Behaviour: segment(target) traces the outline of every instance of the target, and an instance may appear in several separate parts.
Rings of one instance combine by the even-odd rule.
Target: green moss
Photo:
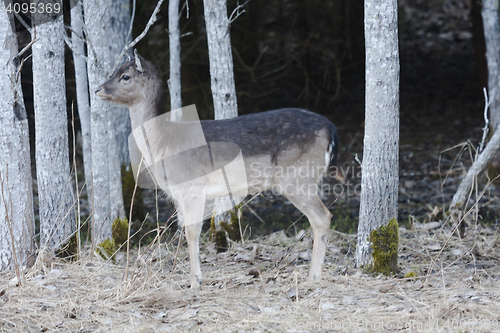
[[[399,227],[396,218],[392,218],[387,225],[384,225],[372,231],[368,239],[372,244],[372,250],[373,264],[371,268],[372,272],[387,274],[395,273],[398,271],[397,264],[398,253],[399,235]]]
[[[404,276],[404,278],[413,278],[417,277],[417,274],[413,271],[411,271],[407,273]]]
[[[226,252],[228,248],[228,242],[226,237],[226,233],[224,230],[220,230],[215,233],[215,248],[217,253]]]
[[[131,167],[127,168],[125,164],[121,164],[121,169],[122,187],[125,209],[126,214],[129,215],[134,190],[135,186],[135,181],[132,169]],[[132,210],[132,220],[134,221],[138,220],[141,221],[145,219],[146,214],[146,210],[142,193],[142,189],[138,186],[134,197],[134,204]]]
[[[234,209],[228,212],[229,216],[229,222],[220,221],[220,230],[216,232],[215,223],[215,215],[212,216],[210,226],[210,234],[215,240],[215,246],[217,253],[223,252],[227,251],[228,247],[228,241],[226,235],[232,240],[235,241],[241,240],[240,230],[238,216],[238,211],[241,207],[241,204],[236,205]]]
[[[239,223],[238,215],[238,211],[241,207],[241,204],[234,206],[234,209],[228,212],[230,217],[229,222],[221,221],[220,224],[221,229],[227,232],[228,237],[232,240],[235,241],[241,240],[240,228]]]
[[[112,237],[114,241],[116,246],[119,247],[127,241],[128,237],[128,221],[125,217],[125,219],[122,219],[116,218],[112,225]]]
[[[115,259],[114,254],[117,248],[116,244],[115,244],[114,240],[108,238],[99,244],[98,245],[96,251],[103,259],[107,260],[111,257],[114,263]]]
[[[76,232],[69,240],[66,244],[62,245],[56,252],[56,256],[62,258],[68,258],[72,259],[77,257],[78,251],[78,246]]]

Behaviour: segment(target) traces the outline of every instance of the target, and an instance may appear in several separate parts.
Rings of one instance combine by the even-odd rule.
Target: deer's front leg
[[[185,222],[186,240],[187,238],[190,260],[190,266],[191,288],[199,288],[202,282],[202,277],[200,265],[199,252],[199,237],[201,232],[202,226],[202,221],[191,223],[191,220],[186,219]]]
[[[182,213],[184,217],[184,225],[189,252],[190,260],[190,267],[191,271],[190,275],[191,279],[191,288],[199,288],[202,282],[202,277],[199,256],[199,237],[202,229],[202,225],[205,205],[205,197],[202,192],[200,194],[187,197],[180,204],[182,208]]]

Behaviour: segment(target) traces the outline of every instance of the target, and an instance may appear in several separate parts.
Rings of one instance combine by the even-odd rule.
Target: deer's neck
[[[140,126],[146,122],[165,113],[161,100],[145,100],[130,106],[129,107],[132,130]]]

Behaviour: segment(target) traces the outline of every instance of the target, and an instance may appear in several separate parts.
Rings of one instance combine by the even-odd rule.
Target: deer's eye
[[[128,81],[130,78],[130,76],[126,75],[122,75],[121,78],[123,80]]]

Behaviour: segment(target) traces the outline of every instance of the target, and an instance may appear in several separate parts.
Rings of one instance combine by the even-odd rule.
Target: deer
[[[278,191],[306,216],[313,230],[313,248],[308,279],[313,280],[320,278],[326,250],[328,232],[332,215],[320,198],[317,185],[332,168],[337,166],[338,136],[335,125],[322,115],[304,109],[292,108],[274,110],[244,115],[229,119],[217,120],[203,120],[199,122],[206,143],[211,147],[211,143],[226,143],[239,147],[229,160],[239,154],[243,162],[244,172],[227,167],[227,176],[243,173],[247,180],[247,191],[236,189],[234,195],[254,194],[271,190]],[[203,156],[195,152],[179,156],[178,140],[171,133],[183,133],[191,131],[190,122],[174,122],[167,119],[157,123],[152,121],[165,114],[161,75],[153,64],[137,54],[116,70],[110,78],[95,90],[97,98],[128,106],[133,131],[141,130],[154,140],[146,140],[148,149],[167,156],[175,156],[165,163],[162,159],[162,168],[170,168],[169,164],[177,164],[169,175],[176,175],[179,170],[197,173],[199,168],[212,168],[214,163],[211,153]],[[190,261],[190,272],[191,288],[200,288],[202,281],[199,253],[199,240],[205,211],[199,209],[200,203],[227,195],[223,181],[209,176],[198,177],[196,183],[190,183],[189,189],[173,190],[165,185],[169,180],[161,180],[162,172],[153,170],[152,176],[183,216]],[[335,178],[342,179],[341,175],[332,173]],[[219,151],[224,154],[226,150],[223,146]],[[141,151],[145,156],[149,152]]]

